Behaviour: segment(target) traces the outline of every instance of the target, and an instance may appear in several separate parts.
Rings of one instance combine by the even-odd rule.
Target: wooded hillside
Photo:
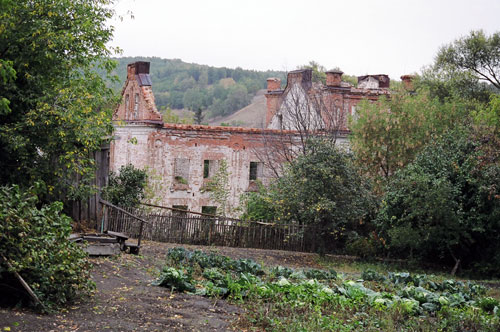
[[[245,70],[241,68],[232,69],[224,67],[220,68],[183,62],[179,59],[163,59],[156,57],[124,57],[114,59],[119,63],[114,73],[120,78],[118,82],[113,83],[113,89],[120,90],[126,77],[126,64],[137,61],[151,61],[150,73],[157,106],[160,110],[167,108],[178,109],[203,110],[206,119],[230,114],[250,104],[252,98],[258,90],[266,88],[266,79],[270,77],[277,77],[285,81],[285,72],[277,71],[265,71]]]

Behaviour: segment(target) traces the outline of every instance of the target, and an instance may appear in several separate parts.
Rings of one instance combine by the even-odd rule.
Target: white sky
[[[153,56],[170,59],[177,58],[187,62],[223,67],[263,70],[292,70],[313,60],[330,69],[337,66],[349,75],[380,74],[389,74],[392,79],[398,79],[401,75],[420,71],[423,66],[431,64],[439,47],[467,34],[472,30],[482,29],[489,34],[500,30],[500,0],[325,0],[134,0],[120,0],[115,8],[117,13],[123,17],[123,21],[116,19],[111,22],[115,29],[115,39],[111,45],[121,47],[124,56]],[[135,18],[130,18],[129,10]]]

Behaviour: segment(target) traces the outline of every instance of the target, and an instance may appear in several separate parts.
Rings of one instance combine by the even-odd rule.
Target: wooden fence
[[[177,210],[149,206],[144,208],[130,209],[124,209],[129,213],[147,221],[142,230],[142,239],[164,242],[184,244],[226,246],[248,248],[255,248],[310,252],[315,251],[317,231],[313,226],[294,224],[280,224],[244,221],[236,219],[214,216],[198,213],[185,212]],[[139,237],[141,223],[134,218],[118,209],[106,207],[106,230],[125,233],[135,238]]]

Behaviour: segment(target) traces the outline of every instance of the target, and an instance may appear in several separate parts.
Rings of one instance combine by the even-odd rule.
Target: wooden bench
[[[120,247],[121,251],[125,251],[126,249],[126,245],[125,243],[129,238],[126,234],[117,232],[109,231],[105,231],[105,233],[116,238],[118,243],[120,244]]]
[[[139,253],[140,245],[131,243],[130,242],[126,242],[125,245],[125,250],[126,252],[127,248],[129,249],[129,253],[131,254],[138,255]]]

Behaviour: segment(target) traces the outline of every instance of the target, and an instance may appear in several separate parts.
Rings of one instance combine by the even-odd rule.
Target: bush
[[[121,166],[118,176],[112,171],[109,178],[109,183],[107,187],[103,188],[102,197],[113,204],[124,207],[134,207],[138,205],[145,196],[145,190],[147,183],[148,176],[145,170],[135,168],[135,167],[131,164]]]
[[[498,222],[500,215],[500,168],[495,164],[483,164],[479,143],[472,141],[467,133],[456,131],[445,136],[426,147],[416,156],[415,160],[404,169],[396,173],[391,180],[383,199],[383,203],[376,221],[381,232],[382,237],[388,239],[389,249],[399,256],[414,258],[430,262],[442,262],[453,266],[460,259],[462,266],[468,269],[479,263],[482,273],[500,276],[499,261],[500,237]]]
[[[14,271],[19,273],[49,310],[61,306],[78,298],[93,289],[94,284],[90,279],[89,269],[90,265],[87,259],[87,254],[79,247],[68,240],[71,230],[71,219],[60,213],[63,207],[62,202],[57,202],[37,208],[38,196],[32,192],[23,192],[16,186],[9,187],[3,186],[0,190],[0,257],[4,257],[11,266],[10,270],[4,260],[0,258],[0,284],[8,284],[2,296],[9,297],[17,302],[23,300],[20,296],[25,291],[13,291],[21,288],[17,281],[11,277]]]
[[[372,240],[365,237],[361,237],[357,239],[347,243],[346,248],[346,252],[350,255],[357,256],[366,259],[373,259],[376,254],[376,248]]]
[[[316,139],[311,139],[308,143],[309,152],[296,158],[281,177],[275,183],[271,194],[278,220],[290,223],[296,222],[300,224],[314,225],[317,230],[316,238],[317,250],[320,254],[344,248],[348,233],[356,230],[364,223],[375,207],[375,198],[372,194],[369,180],[360,175],[359,170],[353,162],[353,156],[339,149],[331,143]]]

